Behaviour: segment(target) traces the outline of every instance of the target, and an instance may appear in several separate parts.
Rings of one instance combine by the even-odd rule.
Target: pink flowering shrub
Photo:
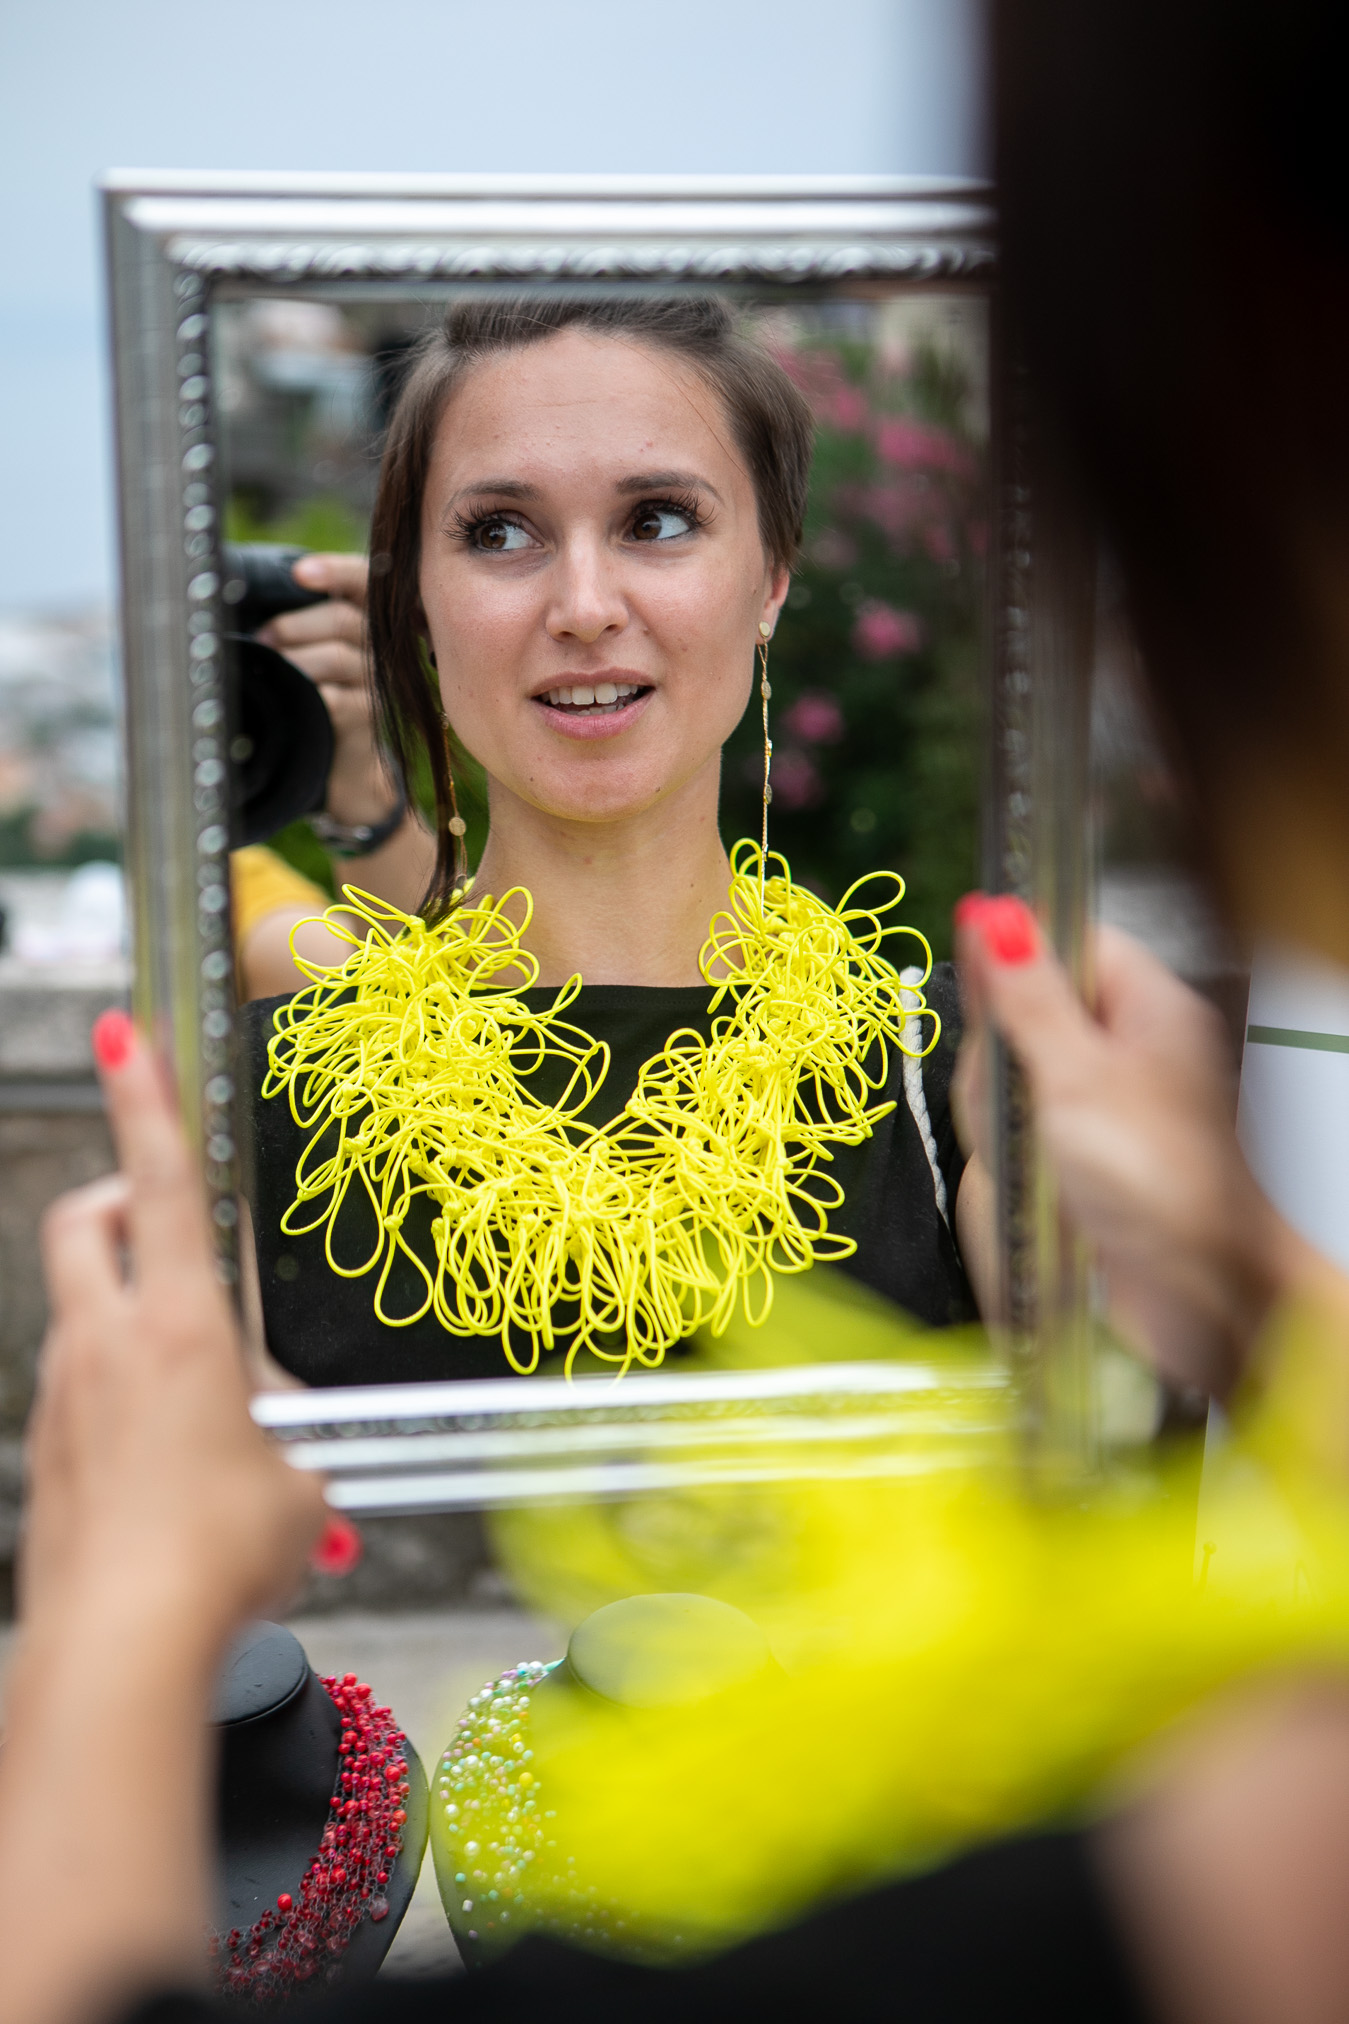
[[[975,476],[976,464],[971,451],[947,430],[903,416],[881,419],[876,430],[876,445],[882,460],[902,469],[946,473],[965,479]]]
[[[921,537],[924,550],[931,560],[945,568],[958,565],[958,554],[955,538],[949,523],[943,520],[933,520],[923,528]]]
[[[852,632],[852,644],[861,657],[870,661],[879,661],[917,652],[923,642],[924,632],[921,620],[914,613],[898,610],[879,599],[869,599],[860,607]]]
[[[832,426],[844,432],[861,432],[869,420],[869,411],[865,397],[859,389],[846,386],[835,393],[828,404],[828,418]]]
[[[824,798],[824,785],[818,769],[811,757],[798,749],[790,746],[774,752],[772,767],[773,806],[783,811],[801,811],[818,806]]]
[[[784,712],[782,721],[786,730],[804,744],[837,744],[845,734],[845,722],[839,703],[831,693],[809,689],[796,698]]]
[[[987,501],[983,458],[965,423],[970,390],[951,354],[868,336],[868,323],[770,311],[768,327],[777,356],[812,408],[817,435],[803,551],[770,653],[773,797],[768,832],[799,880],[834,898],[874,866],[897,868],[910,886],[900,914],[929,935],[940,954],[949,948],[950,905],[976,878],[978,746],[975,677],[980,650]],[[762,733],[756,692],[730,747],[724,779],[725,835],[757,835],[761,817]]]
[[[804,566],[814,565],[823,570],[837,575],[851,570],[859,561],[859,549],[856,539],[834,526],[825,526],[808,543]]]

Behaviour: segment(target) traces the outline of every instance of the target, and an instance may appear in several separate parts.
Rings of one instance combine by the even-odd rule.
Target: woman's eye
[[[640,509],[633,522],[632,533],[637,540],[647,542],[666,540],[689,532],[693,524],[693,516],[679,508],[650,506]]]
[[[489,520],[480,523],[473,531],[473,545],[481,550],[492,552],[512,552],[528,547],[528,537],[523,529],[511,522],[504,520]]]

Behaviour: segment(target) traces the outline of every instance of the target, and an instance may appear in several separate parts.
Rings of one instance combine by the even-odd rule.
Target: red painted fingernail
[[[327,1517],[322,1535],[310,1555],[310,1565],[317,1572],[338,1577],[351,1573],[363,1557],[363,1542],[360,1532],[347,1518],[331,1513]]]
[[[1033,959],[1039,949],[1039,935],[1034,917],[1023,901],[1011,895],[1003,895],[989,901],[984,911],[980,925],[986,944],[994,960],[1005,965],[1020,965]]]
[[[973,928],[977,927],[984,913],[991,903],[988,895],[981,891],[975,891],[962,896],[957,902],[953,911],[954,924],[959,928]]]
[[[117,1008],[109,1008],[98,1016],[91,1030],[91,1044],[96,1061],[101,1068],[111,1071],[121,1068],[129,1058],[135,1046],[135,1028],[128,1014]]]

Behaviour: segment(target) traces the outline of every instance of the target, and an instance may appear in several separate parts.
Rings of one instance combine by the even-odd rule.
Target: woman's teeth
[[[548,692],[541,700],[554,707],[592,714],[611,713],[639,693],[639,685],[631,683],[618,683],[601,681],[593,684],[575,684]]]

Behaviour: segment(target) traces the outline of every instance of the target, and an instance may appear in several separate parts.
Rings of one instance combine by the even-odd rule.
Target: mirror
[[[982,189],[907,182],[517,182],[130,177],[107,189],[117,368],[138,1009],[167,1046],[201,1148],[226,1276],[256,1280],[269,1354],[317,1392],[263,1401],[257,1411],[322,1467],[345,1455],[333,1498],[359,1509],[434,1508],[536,1495],[562,1465],[592,1490],[800,1469],[803,1441],[885,1472],[934,1401],[966,1435],[1003,1380],[986,1364],[894,1372],[905,1327],[944,1330],[976,1313],[955,1230],[961,1161],[945,1103],[957,996],[917,939],[875,943],[893,964],[883,1048],[857,993],[878,925],[914,928],[944,963],[953,901],[979,879],[1039,898],[1061,948],[1081,941],[1085,749],[1062,725],[1085,718],[1081,631],[1063,623],[1029,679],[1024,628],[1073,610],[1051,512],[1035,522],[1042,578],[1024,582],[1038,494],[1014,461],[991,354],[992,215]],[[518,807],[530,752],[465,703],[493,666],[464,615],[494,570],[478,620],[496,619],[569,544],[613,564],[619,617],[537,608],[551,647],[518,665],[592,677],[521,697],[597,747],[597,718],[651,707],[683,626],[712,653],[722,595],[746,605],[724,738],[725,686],[670,683],[664,736],[690,777],[723,746],[718,821],[740,871],[738,926],[701,984],[691,956],[557,995],[582,959],[519,899],[492,917],[477,870],[491,831],[500,864],[528,861],[541,894],[555,874]],[[452,594],[418,619],[430,715],[375,805],[344,815],[325,790],[352,744],[350,697],[317,712],[324,609],[288,575],[296,552],[366,553],[383,443],[424,336],[521,303],[583,305],[565,332],[492,355],[503,470],[453,538]],[[632,335],[624,317],[701,302],[815,433],[801,553],[769,627],[770,853],[760,873],[766,745],[743,555],[772,583],[762,541],[780,428],[751,473],[754,415],[684,354]],[[801,1016],[787,1117],[797,1146],[853,1092],[853,1117],[768,1205],[762,1145],[782,1039],[756,1054],[785,988],[770,976],[754,1023],[731,1030],[755,948],[820,950],[856,880],[898,872],[846,900],[853,940]],[[1028,1237],[1028,1128],[1008,1101],[985,1283],[1030,1344],[1055,1332],[1081,1286]],[[434,822],[427,727],[444,704],[470,890],[427,931],[397,940],[421,896],[415,849],[390,869],[391,840]],[[354,885],[376,898],[322,961],[353,960],[340,983],[249,965],[257,900],[242,898],[240,845],[276,914],[309,912]],[[537,440],[510,418],[565,408],[530,372],[551,345],[606,415],[601,477],[537,479]],[[595,485],[623,491],[622,402],[633,430],[680,445],[633,494],[641,528],[611,503],[596,537]],[[252,635],[286,603],[304,611],[312,684],[301,690]],[[630,586],[651,570],[731,590],[693,596],[664,642]],[[611,1210],[614,1189],[639,1196],[674,1137],[701,1149],[665,1161],[660,1242]],[[660,922],[701,861],[677,823],[647,903]],[[756,1411],[765,1437],[757,1461],[717,1459],[710,1420]],[[698,576],[697,544],[718,520],[742,528],[740,574]],[[589,648],[635,618],[633,668],[600,666]],[[444,949],[478,985],[443,1020]],[[499,946],[514,928],[546,965],[542,984]],[[825,1094],[819,1063],[846,1028],[843,1077]],[[664,1059],[634,1127],[609,1122]],[[560,1375],[579,1340],[575,1374],[622,1379],[603,1396]],[[800,1277],[802,1228],[830,1269]],[[571,1192],[549,1207],[548,1184],[565,1167]],[[437,945],[410,983],[403,955]],[[411,1088],[407,1021],[423,1036]],[[464,1152],[463,1118],[491,1116]],[[770,1283],[776,1321],[754,1332]],[[665,541],[688,562],[638,552]],[[593,1216],[578,1191],[610,1190]]]

